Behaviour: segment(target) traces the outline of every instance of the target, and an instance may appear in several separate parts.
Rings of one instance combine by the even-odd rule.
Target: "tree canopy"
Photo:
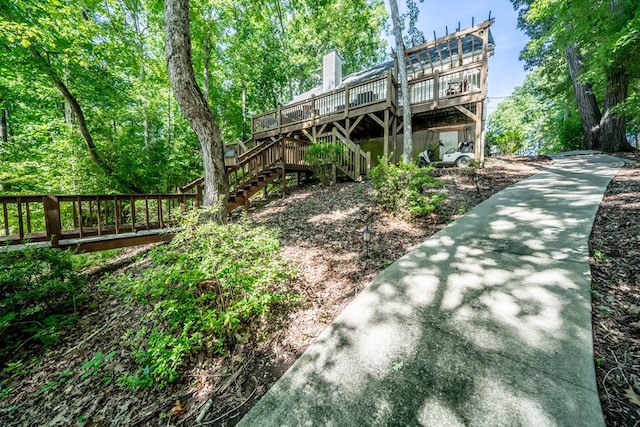
[[[15,2],[0,0],[0,181],[4,190],[13,193],[42,192],[61,192],[172,191],[202,174],[201,158],[196,137],[181,113],[171,92],[164,56],[164,24],[162,3],[145,0],[52,0]],[[248,136],[248,121],[251,115],[269,109],[312,87],[320,80],[322,54],[331,48],[337,48],[344,59],[345,74],[378,63],[384,57],[385,43],[380,34],[387,20],[383,0],[192,0],[191,5],[191,35],[194,67],[197,81],[227,143]]]
[[[613,0],[601,1],[579,0],[511,0],[519,15],[519,26],[531,39],[520,56],[530,70],[536,69],[539,75],[528,79],[538,84],[538,99],[544,98],[550,117],[563,117],[553,130],[555,135],[546,135],[547,140],[537,142],[548,147],[555,146],[560,149],[575,146],[575,135],[565,132],[570,129],[575,130],[575,119],[579,116],[583,135],[583,147],[615,151],[631,149],[626,137],[627,133],[637,133],[640,114],[640,60],[640,4],[634,0]],[[522,99],[522,88],[513,92],[514,99]],[[504,107],[493,120],[494,124],[499,121],[498,117],[504,114]],[[521,122],[526,129],[526,118]]]

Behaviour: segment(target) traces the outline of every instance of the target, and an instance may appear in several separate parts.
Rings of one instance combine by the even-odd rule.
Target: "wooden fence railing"
[[[176,225],[175,213],[200,204],[198,194],[154,194],[150,195],[130,194],[128,195],[46,195],[0,196],[0,203],[2,207],[0,235],[0,241],[7,245],[13,245],[34,242],[51,242],[51,247],[60,247],[61,241],[71,239],[80,239],[97,236],[110,236],[117,237],[125,234],[151,230],[161,230]]]
[[[340,113],[344,113],[351,109],[359,108],[378,103],[387,102],[390,84],[394,81],[390,72],[382,76],[379,76],[367,81],[335,90],[322,95],[291,104],[252,117],[252,130],[254,134],[315,119]]]

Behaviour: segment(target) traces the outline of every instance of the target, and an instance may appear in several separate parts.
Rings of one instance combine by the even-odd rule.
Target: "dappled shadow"
[[[389,267],[355,299],[242,421],[242,425],[532,425],[603,425],[595,381],[592,354],[588,251],[587,241],[593,219],[605,186],[621,164],[609,156],[559,159],[555,166],[504,191],[480,205]]]

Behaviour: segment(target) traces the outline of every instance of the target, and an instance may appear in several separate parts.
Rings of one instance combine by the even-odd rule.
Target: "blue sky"
[[[489,113],[495,110],[501,98],[509,96],[515,87],[522,84],[525,76],[524,65],[517,57],[529,39],[517,27],[517,14],[514,10],[509,0],[425,0],[421,3],[417,2],[420,11],[418,27],[424,33],[428,40],[432,40],[434,30],[438,37],[445,35],[445,27],[449,28],[449,33],[453,32],[460,22],[461,29],[470,26],[474,17],[476,24],[488,19],[490,10],[495,22],[490,28],[496,44],[495,55],[490,58],[488,79]],[[404,0],[397,0],[401,15],[406,9]],[[394,38],[388,38],[390,46],[395,46]]]

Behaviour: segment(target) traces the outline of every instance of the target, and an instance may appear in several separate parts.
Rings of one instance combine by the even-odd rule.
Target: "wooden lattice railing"
[[[0,230],[0,240],[6,245],[14,245],[26,243],[51,242],[51,247],[59,247],[69,240],[93,237],[118,237],[130,233],[155,230],[164,230],[177,224],[174,213],[199,205],[200,201],[197,194],[154,194],[148,195],[130,194],[128,195],[44,195],[0,196],[0,203],[2,207],[2,226]]]

